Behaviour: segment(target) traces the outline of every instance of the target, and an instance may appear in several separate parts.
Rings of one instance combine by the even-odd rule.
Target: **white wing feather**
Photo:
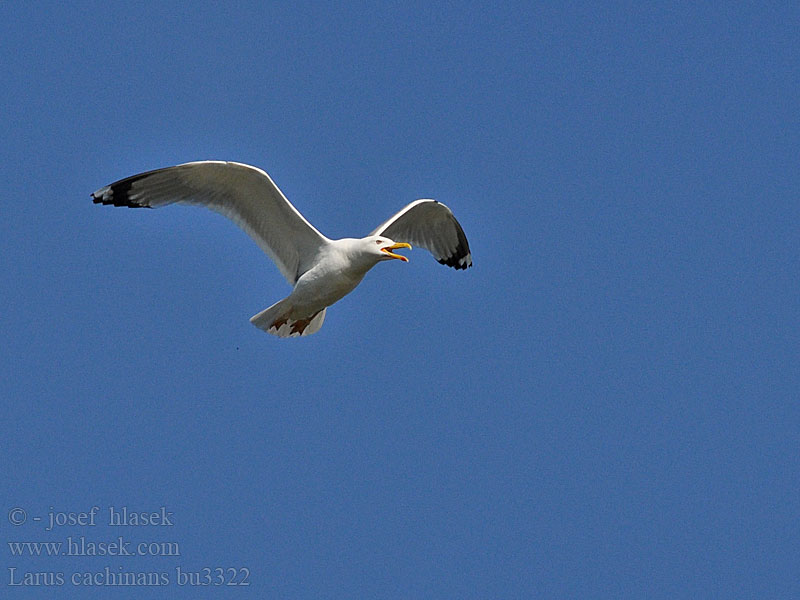
[[[371,235],[381,235],[398,242],[406,242],[429,250],[439,263],[458,269],[465,269],[473,265],[468,242],[462,228],[449,208],[440,202],[428,199],[422,199],[411,203],[375,229]]]
[[[331,242],[317,230],[294,208],[267,174],[261,169],[240,163],[217,161],[198,161],[144,173],[123,179],[92,193],[93,202],[118,206],[155,208],[176,202],[203,205],[231,219],[253,238],[267,255],[274,261],[286,279],[292,284],[311,266],[320,249]]]

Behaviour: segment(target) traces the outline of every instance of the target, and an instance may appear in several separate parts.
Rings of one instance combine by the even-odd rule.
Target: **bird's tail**
[[[321,327],[325,318],[326,308],[304,319],[293,319],[288,317],[291,307],[287,298],[280,301],[250,318],[252,324],[266,332],[282,338],[304,336],[316,333]]]

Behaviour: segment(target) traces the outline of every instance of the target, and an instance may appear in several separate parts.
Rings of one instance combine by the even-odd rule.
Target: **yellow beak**
[[[382,248],[380,249],[392,258],[398,259],[407,262],[409,261],[407,257],[391,252],[391,250],[395,250],[401,248],[406,248],[410,249],[412,248],[410,244],[404,242],[400,242],[387,247]]]

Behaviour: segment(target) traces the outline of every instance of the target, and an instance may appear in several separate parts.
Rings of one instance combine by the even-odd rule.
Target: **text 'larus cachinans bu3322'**
[[[397,259],[408,263],[407,258],[393,251],[413,245],[428,249],[439,263],[457,269],[472,267],[470,249],[462,228],[448,207],[434,200],[423,199],[412,202],[363,238],[328,239],[309,223],[284,196],[265,171],[245,164],[219,161],[197,161],[134,175],[102,188],[92,194],[94,203],[116,206],[154,208],[174,203],[181,203],[205,206],[231,219],[252,237],[294,287],[290,295],[252,317],[250,321],[258,328],[280,337],[304,336],[317,332],[323,324],[326,308],[352,291],[371,268],[381,261]]]

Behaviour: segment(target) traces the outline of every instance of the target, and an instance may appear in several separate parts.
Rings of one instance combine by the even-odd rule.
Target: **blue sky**
[[[791,598],[800,595],[798,298],[800,11],[794,3],[430,3],[140,4],[77,2],[0,6],[2,141],[0,145],[2,354],[0,362],[3,582],[12,598],[184,598],[241,596],[251,598]],[[318,335],[281,341],[250,326],[247,318],[289,293],[275,267],[239,229],[214,213],[180,206],[144,212],[94,206],[88,194],[109,182],[141,171],[198,159],[237,160],[266,169],[296,207],[329,238],[362,235],[416,197],[433,197],[452,207],[470,239],[475,266],[465,273],[443,268],[421,249],[371,271],[357,291],[332,307]],[[177,543],[181,556],[17,556],[6,542],[65,542],[68,536],[94,542]],[[165,573],[169,584],[157,588],[76,586],[70,577],[104,573],[110,571]],[[180,586],[177,573],[219,568],[249,569],[248,588]],[[172,511],[173,526],[110,527],[107,511],[124,506],[135,512]],[[98,524],[45,528],[49,513],[79,513],[98,507]],[[61,572],[66,582],[56,588],[8,585],[27,572]]]

